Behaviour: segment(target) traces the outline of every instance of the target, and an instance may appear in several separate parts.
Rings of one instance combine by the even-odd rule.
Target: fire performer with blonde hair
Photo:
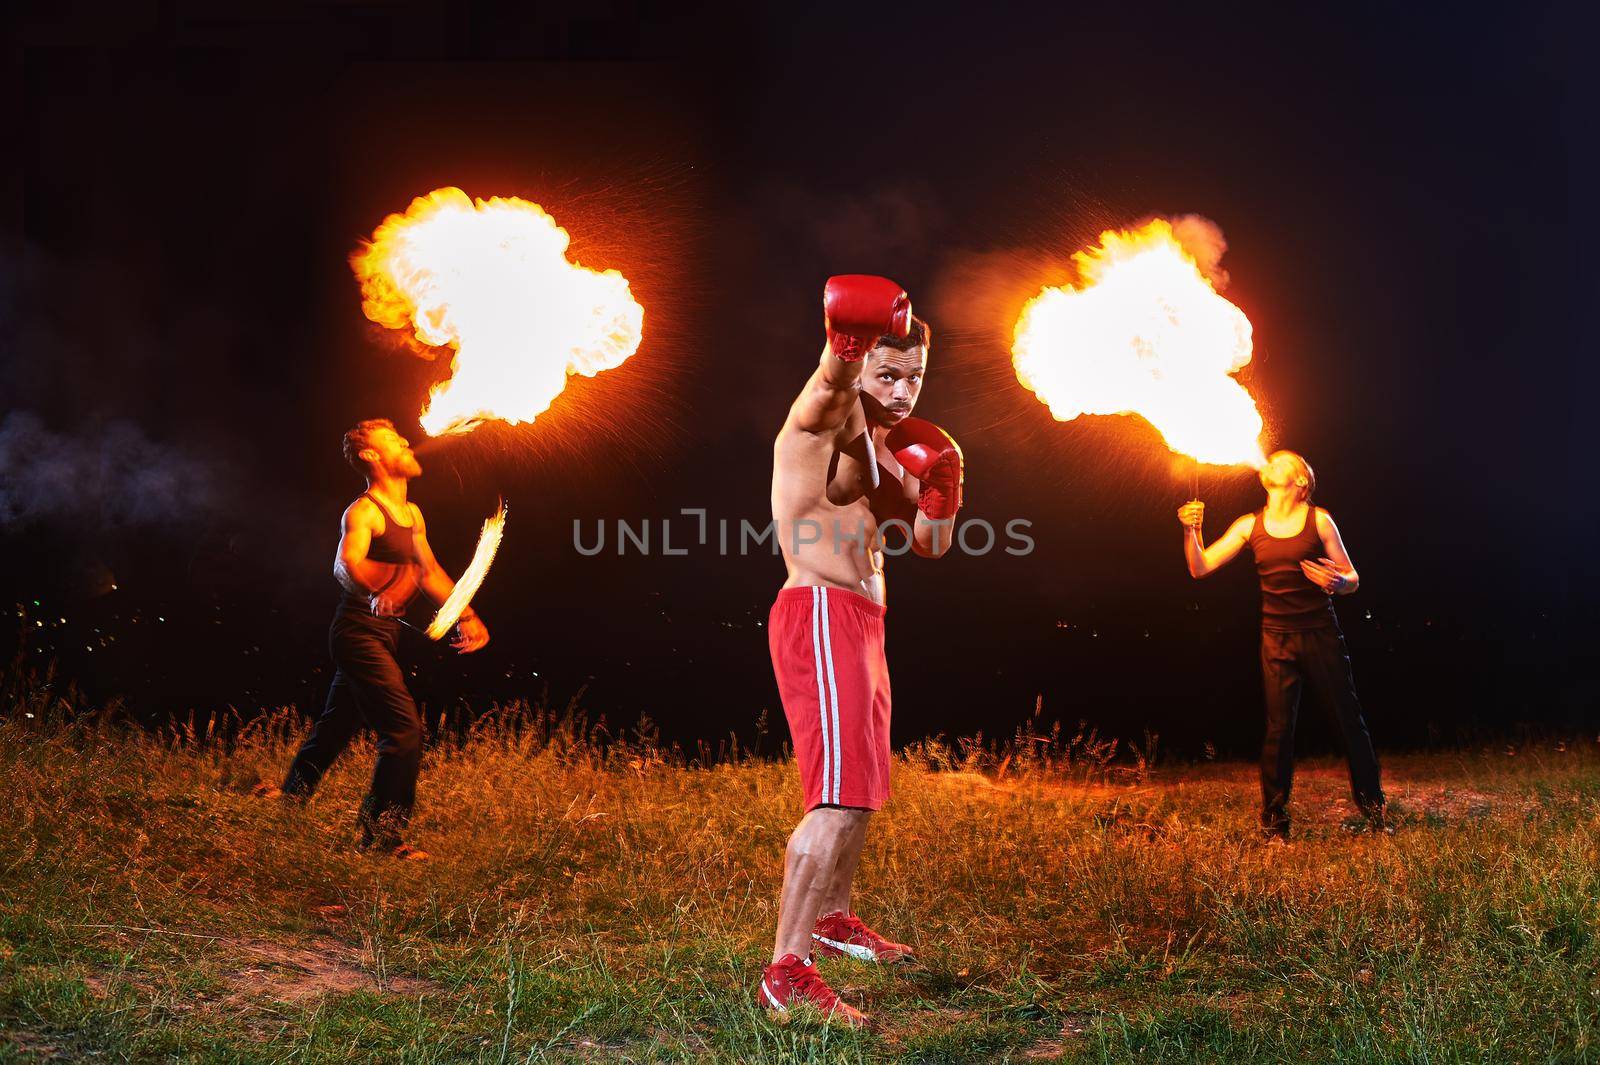
[[[948,550],[962,491],[962,455],[953,440],[933,424],[910,416],[923,385],[930,332],[899,285],[880,276],[848,275],[830,278],[823,293],[827,339],[819,365],[794,403],[775,442],[771,505],[789,576],[770,611],[768,644],[800,771],[806,813],[788,841],[775,945],[756,992],[759,1003],[778,1015],[806,1005],[832,1021],[859,1026],[867,1018],[837,996],[814,968],[813,954],[888,963],[911,960],[912,949],[873,932],[851,909],[851,890],[871,816],[889,796],[891,687],[884,652],[885,591],[881,529],[892,520],[908,532],[913,551],[934,558]]]
[[[1185,528],[1184,551],[1191,577],[1204,578],[1233,560],[1247,545],[1254,555],[1262,593],[1261,659],[1266,707],[1266,731],[1261,758],[1262,831],[1269,840],[1287,840],[1290,823],[1288,808],[1293,776],[1295,723],[1303,692],[1308,692],[1330,711],[1341,732],[1348,758],[1353,798],[1372,829],[1386,831],[1379,765],[1355,689],[1348,653],[1331,597],[1355,592],[1360,582],[1331,514],[1311,502],[1317,480],[1306,459],[1291,450],[1272,453],[1259,475],[1268,496],[1264,508],[1236,519],[1221,538],[1206,547],[1201,532],[1205,504],[1195,499],[1177,512]]]
[[[364,720],[378,734],[377,759],[370,790],[358,815],[362,847],[408,860],[429,857],[402,840],[413,807],[421,757],[422,723],[397,658],[401,614],[419,591],[437,603],[444,603],[454,586],[429,547],[421,509],[407,500],[408,482],[423,472],[409,444],[386,418],[361,421],[343,436],[344,459],[367,479],[367,490],[345,510],[333,572],[343,590],[330,629],[330,647],[336,669],[324,709],[290,766],[281,788],[262,787],[262,794],[304,798],[312,792]],[[489,641],[488,630],[469,606],[461,615],[454,645],[462,654],[477,651]]]

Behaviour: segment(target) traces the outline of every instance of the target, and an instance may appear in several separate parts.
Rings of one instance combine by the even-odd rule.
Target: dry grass
[[[1254,772],[1246,765],[1153,768],[1088,736],[1019,736],[1003,746],[920,744],[896,765],[895,796],[871,834],[856,906],[872,923],[920,948],[925,965],[908,973],[831,961],[825,971],[880,1022],[865,1034],[769,1023],[749,998],[774,922],[779,855],[799,807],[793,766],[732,753],[709,765],[640,741],[606,744],[577,724],[512,710],[429,749],[414,840],[438,857],[426,865],[372,860],[353,850],[352,815],[371,767],[371,747],[353,749],[306,808],[251,799],[250,786],[280,774],[299,732],[291,715],[274,715],[240,736],[226,729],[160,738],[62,713],[35,693],[0,722],[0,1060],[99,1055],[108,1060],[301,1061],[1080,1061],[1579,1061],[1599,1058],[1600,753],[1583,746],[1390,758],[1385,770],[1400,829],[1391,837],[1350,834],[1341,767],[1308,763],[1297,787],[1295,844],[1264,848],[1253,839]]]

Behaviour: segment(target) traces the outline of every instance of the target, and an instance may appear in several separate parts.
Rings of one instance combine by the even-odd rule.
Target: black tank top
[[[1262,628],[1269,631],[1303,631],[1337,625],[1331,597],[1307,577],[1299,566],[1301,561],[1315,561],[1323,556],[1323,545],[1316,528],[1315,508],[1308,505],[1304,524],[1299,533],[1288,537],[1274,537],[1267,532],[1263,510],[1257,512],[1248,543],[1255,557],[1262,594]]]
[[[368,559],[377,562],[399,564],[413,564],[417,562],[414,524],[401,525],[385,505],[370,491],[363,495],[374,502],[382,511],[386,519],[386,527],[383,534],[372,539],[368,552]]]
[[[394,564],[415,564],[417,560],[414,526],[402,526],[395,519],[394,515],[369,491],[363,495],[372,500],[384,514],[386,521],[385,533],[372,539],[368,551],[368,559],[376,562]],[[369,620],[373,619],[369,596],[352,594],[348,589],[342,588],[336,616],[354,614]],[[394,627],[394,622],[384,618],[384,623]]]

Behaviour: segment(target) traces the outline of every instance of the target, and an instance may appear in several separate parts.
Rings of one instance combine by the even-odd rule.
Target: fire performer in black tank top
[[[1237,519],[1222,537],[1206,547],[1201,532],[1205,504],[1194,500],[1178,510],[1185,529],[1184,550],[1191,576],[1202,579],[1231,561],[1248,545],[1255,557],[1262,594],[1261,658],[1266,706],[1266,731],[1261,760],[1263,832],[1270,838],[1288,838],[1288,810],[1294,767],[1294,731],[1302,693],[1307,691],[1329,711],[1339,727],[1348,755],[1353,798],[1373,829],[1384,830],[1384,803],[1379,766],[1355,690],[1348,652],[1333,609],[1332,596],[1353,593],[1360,583],[1331,514],[1311,503],[1316,477],[1305,459],[1293,451],[1277,451],[1259,475],[1268,497],[1264,509]]]
[[[402,840],[414,803],[422,746],[422,723],[397,659],[401,615],[419,591],[439,604],[455,587],[432,553],[420,509],[407,501],[407,482],[423,472],[408,443],[386,418],[363,421],[344,435],[343,452],[350,465],[367,478],[368,489],[346,509],[333,572],[342,590],[330,631],[330,648],[336,669],[324,710],[290,766],[281,788],[262,786],[260,794],[308,797],[364,720],[378,735],[378,756],[371,787],[358,816],[362,846],[410,860],[428,856]],[[489,641],[487,628],[469,607],[461,617],[454,646],[464,654],[476,651]]]

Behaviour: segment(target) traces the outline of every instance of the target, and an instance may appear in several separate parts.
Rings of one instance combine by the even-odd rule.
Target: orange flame
[[[592,376],[621,364],[637,350],[641,339],[643,310],[630,293],[628,280],[615,270],[597,272],[567,261],[568,235],[539,205],[511,196],[472,200],[459,188],[446,187],[414,200],[404,214],[391,214],[377,227],[370,242],[350,260],[361,285],[364,315],[389,329],[411,329],[424,345],[453,347],[452,377],[434,386],[419,422],[430,435],[466,432],[488,418],[515,424],[532,421],[551,406],[572,373]]]
[[[472,560],[437,611],[425,633],[430,639],[439,640],[456,624],[483,582],[502,541],[507,513],[507,507],[502,499],[495,514],[484,522]]]
[[[1056,420],[1067,421],[1085,414],[1139,414],[1156,428],[1170,449],[1209,464],[1262,464],[1263,421],[1250,394],[1231,376],[1251,361],[1253,328],[1242,310],[1218,294],[1169,221],[1157,218],[1136,230],[1102,232],[1099,245],[1072,256],[1082,286],[1045,287],[1024,308],[1016,324],[1012,352],[1018,380],[1048,406]]]

